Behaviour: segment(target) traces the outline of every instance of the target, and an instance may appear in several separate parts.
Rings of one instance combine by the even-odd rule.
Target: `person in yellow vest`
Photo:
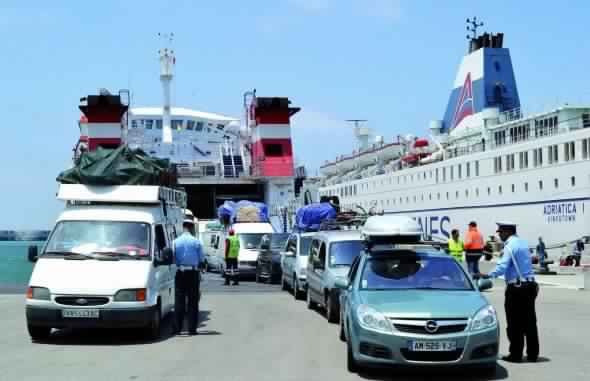
[[[451,238],[448,239],[448,253],[453,257],[459,262],[463,262],[464,244],[460,237],[458,229],[453,229],[451,233]]]
[[[226,240],[225,245],[225,258],[226,262],[225,281],[225,285],[229,285],[231,280],[233,280],[233,285],[239,285],[238,259],[240,246],[239,238],[235,234],[234,230],[230,228],[229,234]]]

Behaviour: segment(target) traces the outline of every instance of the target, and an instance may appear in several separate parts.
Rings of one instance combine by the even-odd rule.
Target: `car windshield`
[[[240,247],[244,249],[254,249],[259,247],[260,246],[261,238],[266,234],[262,233],[242,233],[238,235],[240,242]]]
[[[286,244],[287,239],[289,238],[289,234],[287,233],[276,233],[271,235],[271,249],[278,250],[284,249]]]
[[[330,251],[329,264],[331,267],[338,266],[350,266],[354,260],[360,253],[363,249],[363,245],[362,241],[357,240],[353,241],[344,241],[334,242],[330,244]]]
[[[378,257],[371,257],[365,264],[360,281],[360,288],[365,290],[422,289],[445,290],[473,290],[471,283],[458,263],[452,258],[414,254]]]
[[[61,221],[56,226],[50,237],[45,249],[44,255],[93,254],[102,254],[123,257],[132,257],[138,259],[150,259],[150,224],[134,222],[94,221]]]
[[[308,256],[312,240],[312,237],[301,237],[300,242],[300,251],[299,255],[302,256]]]

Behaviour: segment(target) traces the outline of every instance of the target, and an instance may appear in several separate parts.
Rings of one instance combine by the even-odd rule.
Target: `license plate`
[[[456,350],[456,341],[409,341],[409,350],[414,351],[430,351],[434,352],[447,351],[452,351]]]
[[[62,317],[67,318],[83,318],[98,319],[99,317],[99,310],[97,309],[65,309],[63,310],[62,311]]]

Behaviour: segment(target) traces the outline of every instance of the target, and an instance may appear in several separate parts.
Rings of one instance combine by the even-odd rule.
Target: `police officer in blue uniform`
[[[185,311],[188,315],[188,330],[190,335],[195,335],[198,322],[199,307],[198,307],[200,288],[200,267],[204,258],[200,241],[192,236],[191,231],[195,222],[191,220],[185,220],[183,224],[183,233],[174,241],[175,259],[177,267],[177,271],[175,279],[175,305],[176,325],[175,329],[176,333],[180,333],[185,317]]]
[[[501,357],[503,360],[511,362],[521,362],[523,358],[524,343],[526,338],[527,361],[532,362],[537,362],[539,353],[539,344],[535,306],[535,302],[539,289],[538,284],[535,282],[530,253],[527,242],[516,235],[516,224],[508,222],[497,222],[498,228],[497,232],[500,238],[504,243],[503,255],[497,264],[495,270],[487,274],[483,273],[479,275],[484,278],[490,277],[495,278],[503,275],[507,284],[505,294],[505,309],[507,324],[507,334],[510,344],[509,355]]]

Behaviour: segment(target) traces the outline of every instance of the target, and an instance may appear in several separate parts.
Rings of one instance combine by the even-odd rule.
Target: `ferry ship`
[[[286,211],[295,196],[295,175],[290,120],[299,111],[299,107],[292,107],[287,97],[258,97],[255,90],[243,93],[244,119],[207,112],[171,106],[170,94],[176,60],[174,50],[163,47],[160,52],[160,76],[163,92],[163,103],[161,107],[137,107],[129,105],[129,93],[123,90],[116,96],[103,89],[100,95],[83,98],[80,108],[84,115],[79,120],[80,138],[74,150],[74,160],[85,150],[93,150],[97,147],[114,148],[125,142],[132,148],[139,148],[153,156],[168,159],[177,168],[178,184],[187,192],[187,206],[198,219],[217,219],[217,207],[227,200],[246,200],[262,202],[268,205],[271,221],[277,230],[285,230]]]
[[[428,137],[400,136],[392,143],[385,143],[379,136],[373,144],[368,143],[371,131],[361,125],[355,126],[355,134],[359,140],[359,149],[348,155],[341,156],[321,166],[322,181],[316,186],[316,197],[338,196],[342,206],[353,209],[358,207],[383,213],[409,215],[417,220],[425,235],[433,239],[446,240],[452,229],[457,228],[463,233],[470,221],[476,221],[485,236],[492,236],[496,230],[495,221],[506,220],[518,223],[518,233],[534,246],[541,236],[549,249],[581,238],[590,234],[590,106],[564,105],[541,113],[527,114],[520,106],[520,101],[509,50],[505,47],[503,33],[477,35],[474,27],[474,34],[469,40],[469,48],[460,65],[443,119],[430,122]],[[585,211],[589,206],[589,216]]]

